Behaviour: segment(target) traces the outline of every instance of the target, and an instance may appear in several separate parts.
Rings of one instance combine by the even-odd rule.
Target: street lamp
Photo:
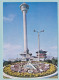
[[[41,32],[44,32],[44,30],[38,31],[35,30],[33,31],[38,33],[38,62],[40,59],[40,51],[39,53],[40,49],[40,42],[39,37]]]

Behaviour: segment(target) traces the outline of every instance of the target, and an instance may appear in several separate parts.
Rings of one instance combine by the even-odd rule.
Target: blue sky
[[[33,31],[34,29],[40,31],[44,29],[45,30],[43,34],[42,32],[40,35],[40,49],[48,51],[47,54],[48,56],[52,56],[57,57],[57,46],[58,42],[57,44],[58,32],[58,25],[57,21],[58,23],[57,19],[58,21],[57,10],[57,3],[55,2],[27,2],[28,6],[29,4],[29,9],[26,15],[27,15],[27,29],[28,45],[29,50],[33,55],[37,55],[36,54],[35,52],[38,50],[38,40],[37,33],[34,33]],[[22,3],[23,2],[7,2],[3,3],[3,36],[4,50],[3,57],[6,61],[7,60],[10,58],[17,58],[17,54],[18,56],[19,58],[20,56],[19,54],[24,52],[24,47],[23,43],[24,45],[23,36],[23,15],[19,7]]]

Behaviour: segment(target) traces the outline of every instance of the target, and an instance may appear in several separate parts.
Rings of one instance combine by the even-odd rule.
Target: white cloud
[[[8,17],[5,17],[4,15],[3,20],[6,21],[13,21],[15,17],[15,15],[11,14],[12,15],[8,15]]]
[[[4,50],[10,51],[17,50],[21,49],[21,46],[19,45],[14,45],[7,43],[9,44],[4,44]]]
[[[49,47],[52,49],[57,49],[57,46],[51,46],[53,47]]]
[[[4,54],[3,52],[3,57],[6,61],[7,60],[10,58],[16,58],[18,53],[19,54],[20,54],[20,50],[23,48],[19,45],[13,45],[9,43],[5,44],[4,43],[3,50]]]

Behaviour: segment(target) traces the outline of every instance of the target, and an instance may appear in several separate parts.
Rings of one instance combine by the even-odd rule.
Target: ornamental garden
[[[10,64],[6,66],[5,65],[3,70],[4,72],[5,73],[11,76],[18,77],[41,77],[50,75],[56,72],[57,69],[55,65],[50,63],[44,62],[34,61],[27,63],[29,62],[24,61],[22,62],[12,63],[10,66]],[[30,63],[30,64],[29,65],[29,63]]]

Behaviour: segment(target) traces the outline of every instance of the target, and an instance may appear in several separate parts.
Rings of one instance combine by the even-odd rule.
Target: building
[[[46,55],[47,51],[40,50],[39,53],[39,57],[41,61],[44,61],[47,57],[47,53]],[[36,55],[38,58],[38,52],[37,50]]]
[[[36,56],[32,56],[32,52],[31,54],[30,52],[28,57],[25,56],[28,54],[24,53],[20,54],[22,58],[21,57],[21,61],[29,61],[27,59],[31,60],[32,61],[38,61],[38,52],[36,52]],[[39,54],[40,60],[40,61],[44,61],[47,57],[47,53],[46,55],[47,51],[40,50],[40,56]]]
[[[30,57],[31,59],[32,53],[29,53],[28,56],[25,52],[20,54],[22,58],[21,57],[21,61],[29,61]]]

